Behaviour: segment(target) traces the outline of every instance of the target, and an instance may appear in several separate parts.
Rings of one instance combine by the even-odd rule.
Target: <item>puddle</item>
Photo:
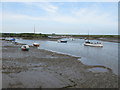
[[[101,68],[97,67],[98,68],[92,68],[88,69],[88,71],[97,72],[108,72],[109,70],[105,68]]]

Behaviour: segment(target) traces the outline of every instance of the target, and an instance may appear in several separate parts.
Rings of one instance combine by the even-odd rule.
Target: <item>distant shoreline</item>
[[[27,33],[17,34],[9,33],[11,34],[6,33],[8,34],[4,33],[0,36],[4,38],[5,37],[11,37],[18,38],[29,39],[33,39],[40,40],[38,39],[46,40],[50,40],[55,41],[59,39],[66,38],[71,38],[84,39],[88,39],[89,38],[91,40],[98,40],[110,42],[120,43],[120,39],[119,41],[120,35],[88,35],[90,36],[86,35],[60,35],[54,34],[56,35],[48,34],[37,34],[29,33],[31,34]],[[51,37],[52,38],[49,37],[50,35]]]
[[[106,41],[109,42],[120,43],[120,40],[119,39],[107,38],[100,38],[96,40]]]

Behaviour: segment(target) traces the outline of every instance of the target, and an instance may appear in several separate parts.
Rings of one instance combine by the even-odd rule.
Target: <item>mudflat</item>
[[[7,41],[0,41],[2,44],[2,87],[5,88],[118,88],[118,76],[113,73],[111,69],[103,66],[91,66],[82,64],[78,59],[78,57],[73,57],[68,55],[60,54],[53,52],[47,51],[42,49],[38,49],[35,47],[30,47],[30,50],[28,51],[21,51],[20,46],[21,48],[21,45],[17,45],[11,42]],[[99,68],[97,67],[106,69],[108,71],[102,72],[95,72],[88,70],[94,68]]]

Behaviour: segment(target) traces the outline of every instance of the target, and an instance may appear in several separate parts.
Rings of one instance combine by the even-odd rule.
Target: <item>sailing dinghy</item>
[[[33,46],[38,47],[41,45],[39,43],[35,43],[34,41]],[[35,24],[34,26],[34,35],[35,33]]]
[[[84,46],[88,46],[95,47],[103,47],[103,44],[98,42],[96,43],[90,42],[88,41],[84,43]]]
[[[88,46],[95,47],[103,47],[103,44],[99,42],[95,42],[94,44],[94,42],[90,42],[89,39],[89,31],[88,34],[88,39],[84,44],[84,46]],[[85,38],[85,40],[86,40],[86,39]]]

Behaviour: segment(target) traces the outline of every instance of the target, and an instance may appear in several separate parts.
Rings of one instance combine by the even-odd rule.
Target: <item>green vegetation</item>
[[[88,35],[64,35],[60,34],[62,35],[54,34],[44,34],[38,33],[40,34],[28,33],[0,33],[0,36],[5,37],[16,37],[29,38],[47,38],[49,36],[64,36],[69,37],[82,38],[88,38]],[[116,39],[120,38],[120,35],[89,35],[89,39],[94,39],[105,38],[109,38]]]
[[[49,37],[45,34],[43,34],[39,33],[41,34],[28,33],[2,33],[2,37],[17,37],[30,38],[44,38]]]

